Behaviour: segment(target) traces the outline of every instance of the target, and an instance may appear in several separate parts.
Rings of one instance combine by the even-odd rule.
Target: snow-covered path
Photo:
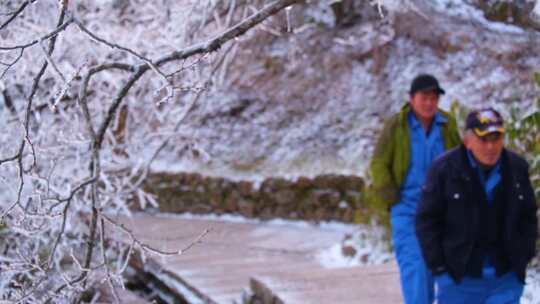
[[[175,250],[182,249],[206,229],[213,229],[201,242],[182,255],[167,258],[151,257],[145,263],[146,269],[169,286],[177,290],[181,290],[190,303],[231,303],[239,300],[251,283],[257,296],[274,297],[277,303],[401,303],[397,269],[393,262],[385,265],[327,269],[317,259],[318,253],[340,242],[346,233],[350,233],[351,226],[334,226],[292,225],[288,223],[269,223],[235,222],[218,220],[140,215],[136,215],[133,219],[125,221],[141,239],[163,250]]]

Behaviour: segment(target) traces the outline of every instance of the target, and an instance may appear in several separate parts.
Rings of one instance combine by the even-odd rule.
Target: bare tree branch
[[[25,0],[19,7],[19,8],[12,13],[10,13],[11,15],[4,23],[0,25],[0,30],[4,29],[7,25],[8,25],[20,15],[28,5],[35,2],[37,0]]]
[[[78,100],[83,112],[88,132],[94,140],[96,138],[96,134],[90,114],[87,103],[87,90],[90,80],[94,75],[103,71],[115,69],[130,72],[135,72],[135,67],[131,65],[127,64],[119,63],[106,63],[108,64],[103,64],[90,68],[84,76],[82,82],[79,92],[78,96]]]
[[[0,46],[0,51],[9,51],[19,49],[24,49],[37,44],[41,42],[42,41],[48,40],[55,37],[60,33],[66,29],[69,25],[73,23],[73,17],[71,17],[64,23],[59,24],[56,29],[38,39],[36,39],[32,41],[25,44],[13,46],[9,46],[5,47]]]
[[[172,251],[167,251],[161,250],[149,245],[142,242],[136,237],[134,233],[123,224],[116,221],[104,214],[101,214],[101,217],[120,229],[129,236],[130,240],[135,244],[136,244],[146,251],[150,252],[164,256],[169,256],[180,255],[184,253],[190,249],[195,245],[200,243],[205,236],[212,231],[212,228],[208,228],[203,231],[200,235],[195,238],[195,240],[189,243],[183,248],[178,250]]]
[[[54,242],[51,252],[49,256],[49,260],[48,264],[51,265],[59,243],[65,231],[66,224],[68,216],[69,209],[73,198],[76,193],[84,189],[85,187],[94,183],[97,181],[97,177],[93,177],[84,181],[72,190],[70,194],[67,198],[60,200],[58,204],[66,202],[62,214],[63,219],[62,220],[61,228]],[[57,205],[52,205],[51,210],[55,208]]]
[[[275,14],[286,7],[301,1],[299,0],[281,0],[273,2],[237,25],[214,38],[206,42],[198,44],[180,51],[176,51],[171,54],[159,59],[155,63],[156,66],[160,66],[169,62],[179,60],[185,59],[197,54],[213,52],[220,48],[223,44],[235,38],[240,36],[270,16]],[[122,101],[132,87],[149,68],[147,65],[141,65],[122,88],[117,95],[98,131],[95,146],[99,148],[101,147],[105,133],[114,117]]]
[[[19,54],[12,62],[8,63],[0,62],[0,64],[6,66],[6,67],[0,76],[0,80],[4,77],[11,68],[21,59],[24,52],[24,49],[20,49]]]
[[[152,60],[136,52],[129,48],[125,47],[113,42],[108,41],[105,39],[100,37],[85,27],[79,20],[74,18],[73,21],[79,28],[81,31],[89,36],[94,40],[101,43],[106,45],[114,49],[118,49],[126,52],[138,58],[147,63],[152,64]]]
[[[106,273],[106,279],[109,286],[113,295],[115,302],[116,303],[120,303],[119,297],[115,286],[112,280],[111,273],[106,255],[105,242],[105,225],[103,217],[100,220],[100,248],[101,248],[103,264],[105,265]]]
[[[18,154],[15,155],[1,160],[0,161],[0,165],[4,163],[10,162],[16,160],[18,158]]]
[[[31,91],[27,101],[26,112],[23,128],[25,133],[20,145],[18,152],[13,160],[17,160],[19,175],[19,187],[16,201],[1,214],[0,219],[3,219],[15,206],[20,205],[20,202],[22,191],[24,184],[24,179],[23,172],[25,171],[23,167],[22,159],[26,141],[30,142],[28,132],[29,123],[30,119],[30,115],[33,99],[38,87],[40,80],[44,73],[48,64],[46,60],[40,70],[34,79]],[[48,51],[51,55],[54,50],[55,45],[56,41],[56,34],[51,36],[52,38],[49,42],[49,47]],[[58,24],[62,24],[66,13],[66,8],[67,7],[63,6],[59,17]],[[0,163],[0,164],[7,161],[5,160]],[[12,159],[11,157],[6,160]]]
[[[4,102],[7,108],[11,113],[12,115],[17,116],[17,111],[14,104],[12,99],[7,89],[6,89],[2,91],[2,95],[4,99]],[[1,80],[1,76],[0,78]]]
[[[178,120],[173,128],[173,132],[176,132],[184,122],[186,118],[190,112],[195,106],[202,95],[203,91],[199,91],[196,95],[183,113],[183,114]],[[158,155],[169,143],[173,136],[173,134],[163,141],[160,145],[154,152],[148,162],[143,174],[147,172]],[[225,59],[230,51],[233,49],[234,45],[233,43],[223,54],[220,59],[210,73],[211,78],[225,61]]]
[[[109,108],[105,118],[100,127],[98,131],[93,145],[95,149],[101,149],[106,130],[107,130],[110,124],[113,120],[117,110],[121,103],[124,98],[132,87],[144,74],[148,70],[148,66],[144,65],[137,68],[135,73],[129,78],[127,82],[117,94],[112,104]]]
[[[90,264],[92,259],[93,251],[95,247],[95,236],[97,228],[98,212],[97,208],[95,207],[96,203],[95,185],[94,183],[92,193],[92,215],[90,227],[90,234],[87,241],[87,248],[84,266],[80,268],[84,269],[90,269]],[[55,291],[55,293],[58,293],[68,286],[81,282],[83,282],[83,288],[86,284],[86,280],[88,276],[88,271],[83,271],[78,277],[67,283],[59,287]],[[45,302],[48,303],[49,301]]]
[[[156,67],[152,60],[136,52],[129,48],[121,46],[115,43],[106,40],[100,37],[93,33],[89,30],[78,20],[74,18],[74,23],[80,28],[82,32],[86,33],[88,35],[94,40],[104,44],[114,49],[119,49],[128,53],[140,59],[146,63],[155,73],[163,79],[166,84],[168,90],[168,94],[166,98],[168,100],[172,98],[174,93],[173,94],[172,85],[167,78],[167,76]]]
[[[91,187],[91,191],[92,215],[91,220],[90,231],[87,243],[87,250],[84,265],[85,268],[90,268],[92,260],[94,248],[95,248],[95,240],[97,229],[97,224],[99,215],[99,211],[97,207],[98,194],[97,187],[96,183],[92,183]],[[91,169],[93,176],[99,176],[101,171],[100,162],[100,153],[98,148],[94,146],[93,149],[93,154],[91,166]],[[82,281],[84,288],[86,285],[86,280],[88,276],[88,272],[82,272],[80,277],[76,279],[77,282]]]
[[[46,48],[45,47],[42,43],[39,43],[40,47],[41,48],[46,59],[48,63],[53,69],[60,78],[64,84],[65,83],[67,82],[66,78],[54,62],[51,57],[48,53]]]
[[[249,30],[269,17],[275,14],[286,7],[302,1],[299,0],[282,0],[278,1],[275,1],[268,5],[245,20],[228,30],[214,38],[207,41],[187,48],[183,50],[173,52],[172,54],[165,56],[155,62],[157,66],[173,61],[187,58],[196,54],[212,52],[220,48],[222,45],[231,40],[242,35]]]

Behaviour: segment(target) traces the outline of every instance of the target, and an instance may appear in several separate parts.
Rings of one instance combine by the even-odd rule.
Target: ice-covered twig
[[[25,9],[28,5],[33,3],[37,1],[38,0],[26,0],[13,12],[7,14],[5,15],[10,15],[10,16],[5,22],[0,25],[0,31],[4,29],[6,27],[20,15]]]
[[[60,33],[66,29],[69,25],[73,23],[73,18],[69,18],[66,22],[60,25],[55,29],[49,33],[45,35],[40,38],[24,44],[12,46],[0,46],[0,51],[8,51],[20,49],[25,49],[41,42],[41,41],[45,41],[55,37]]]
[[[140,241],[138,237],[128,228],[123,224],[116,221],[104,214],[101,214],[102,219],[103,218],[113,225],[121,230],[126,234],[127,234],[132,243],[138,245],[142,249],[149,252],[163,256],[169,256],[180,255],[184,253],[190,249],[195,245],[201,242],[206,235],[211,232],[211,228],[206,229],[193,241],[187,244],[184,248],[177,250],[173,251],[169,251],[161,250]]]

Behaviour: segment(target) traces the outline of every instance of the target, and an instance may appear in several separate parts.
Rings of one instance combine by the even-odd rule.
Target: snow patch
[[[534,19],[537,19],[535,20],[540,21],[540,0],[537,0],[534,7],[532,12],[531,13]]]
[[[523,304],[536,304],[540,303],[540,272],[538,268],[540,262],[538,258],[535,258],[531,264],[531,265],[527,270],[526,282],[523,294],[520,303]]]
[[[522,29],[516,26],[506,24],[499,22],[488,21],[481,10],[463,0],[438,0],[432,2],[433,7],[440,12],[467,20],[474,20],[478,22],[483,26],[490,30],[503,33],[518,34],[523,34],[524,32]]]
[[[236,223],[241,223],[254,224],[266,226],[276,226],[300,228],[316,228],[331,231],[336,231],[346,233],[353,233],[358,227],[358,225],[339,222],[335,221],[331,221],[316,223],[300,220],[277,219],[267,220],[263,220],[243,217],[243,216],[228,214],[219,215],[215,214],[204,214],[204,215],[188,213],[181,213],[177,214],[171,213],[161,213],[154,215],[155,217],[170,218],[193,220],[209,220]]]
[[[326,268],[336,268],[383,264],[393,259],[393,254],[390,250],[389,242],[385,240],[385,232],[383,228],[375,226],[359,225],[359,228],[348,238],[341,243],[334,245],[328,249],[321,251],[317,254],[317,258],[320,264]],[[348,247],[350,254],[344,254]]]

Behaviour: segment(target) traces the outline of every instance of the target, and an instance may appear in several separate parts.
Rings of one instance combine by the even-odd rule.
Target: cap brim
[[[425,92],[434,91],[438,93],[440,95],[444,95],[445,93],[445,92],[442,88],[435,86],[431,87],[428,87],[419,89],[413,93],[420,92]]]
[[[505,131],[504,127],[500,126],[490,126],[482,130],[478,128],[474,128],[473,130],[476,135],[480,137],[486,136],[486,135],[494,133],[501,133],[501,134],[505,133]]]
[[[445,94],[445,90],[444,90],[441,88],[437,88],[437,92],[441,95],[444,95]]]

